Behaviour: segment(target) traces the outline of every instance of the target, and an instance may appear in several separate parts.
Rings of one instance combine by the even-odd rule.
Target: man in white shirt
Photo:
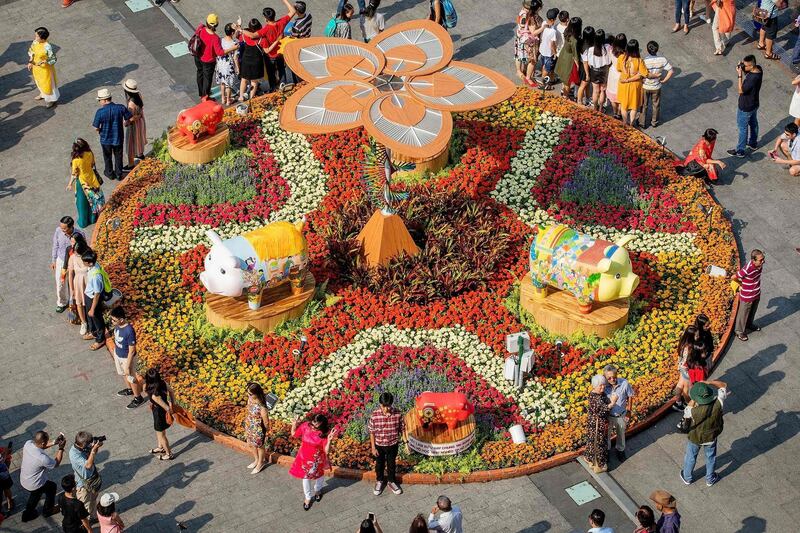
[[[653,41],[649,41],[646,47],[648,53],[643,60],[648,71],[648,75],[643,81],[644,96],[639,116],[639,125],[644,128],[647,126],[646,113],[651,101],[652,107],[651,125],[656,128],[659,124],[658,119],[659,119],[661,88],[673,75],[673,67],[665,57],[658,54],[659,48],[658,42]],[[662,78],[663,73],[667,74]]]
[[[64,435],[60,434],[55,441],[50,441],[47,433],[43,431],[37,431],[34,436],[33,440],[28,440],[23,447],[23,454],[20,472],[20,485],[30,493],[21,518],[22,523],[33,520],[39,515],[37,507],[42,495],[46,496],[43,511],[45,517],[51,516],[60,512],[59,507],[55,503],[55,497],[57,490],[57,485],[47,477],[47,471],[55,468],[62,462],[66,441]],[[58,446],[58,450],[53,459],[43,451],[54,446]]]
[[[462,522],[462,516],[460,508],[452,505],[451,500],[447,497],[443,495],[437,499],[437,504],[433,508],[428,518],[428,526],[429,530],[439,533],[463,533]],[[438,519],[435,515],[439,513]]]
[[[785,127],[784,134],[777,139],[773,150],[768,153],[776,164],[788,165],[790,175],[795,176],[800,175],[800,139],[798,139],[798,126],[793,122],[789,122]],[[784,158],[778,157],[778,151],[783,154]]]
[[[547,11],[546,15],[547,19],[544,25],[544,28],[541,34],[539,52],[542,59],[542,77],[544,78],[552,76],[555,67],[557,47],[558,32],[555,28],[555,23],[560,11],[557,8],[552,8]],[[545,90],[552,90],[552,79],[545,86]]]
[[[603,527],[605,520],[605,514],[602,510],[598,509],[594,509],[589,516],[589,520],[590,528],[587,533],[614,533],[613,528],[609,527]]]

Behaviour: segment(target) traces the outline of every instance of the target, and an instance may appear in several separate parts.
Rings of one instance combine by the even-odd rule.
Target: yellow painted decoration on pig
[[[537,299],[545,299],[548,285],[574,294],[578,302],[580,312],[590,313],[593,302],[608,302],[623,298],[629,297],[638,286],[639,278],[632,270],[629,254],[624,246],[635,237],[629,236],[623,237],[616,243],[592,237],[574,230],[564,225],[553,225],[540,228],[533,241],[530,251],[530,262],[531,278]]]

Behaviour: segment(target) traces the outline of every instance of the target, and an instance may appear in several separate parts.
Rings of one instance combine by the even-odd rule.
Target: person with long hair
[[[590,73],[588,64],[582,62],[579,68],[580,74],[580,82],[577,93],[577,102],[581,105],[587,106],[591,105],[585,96],[586,91],[589,86]],[[586,26],[583,31],[577,45],[577,53],[582,58],[585,53],[594,46],[595,30],[592,26]]]
[[[620,73],[617,69],[618,58],[624,54],[627,44],[627,38],[625,33],[618,33],[613,39],[611,46],[611,63],[609,69],[606,90],[606,94],[607,98],[611,103],[614,118],[621,119],[621,115],[619,109],[619,102],[617,94],[618,93]]]
[[[700,333],[700,337],[705,347],[705,351],[709,368],[710,368],[713,363],[713,356],[715,349],[715,343],[711,329],[712,325],[709,318],[706,314],[700,313],[695,320],[695,326]]]
[[[55,50],[48,41],[49,31],[44,26],[34,29],[34,39],[28,51],[29,60],[26,67],[32,74],[39,93],[34,99],[39,100],[45,100],[47,109],[55,106],[60,96],[58,88],[55,68],[56,58]]]
[[[693,147],[683,163],[683,174],[696,176],[712,182],[716,182],[718,178],[716,166],[718,165],[722,170],[727,166],[723,161],[712,158],[718,131],[712,128],[708,128]]]
[[[248,394],[247,413],[244,422],[246,441],[251,448],[253,453],[254,461],[246,467],[251,470],[251,474],[256,474],[262,471],[266,465],[265,434],[269,431],[270,423],[266,403],[265,393],[259,383],[249,382],[246,388]]]
[[[174,459],[166,434],[166,430],[170,425],[167,419],[167,414],[172,415],[175,401],[173,392],[170,386],[165,382],[157,369],[151,367],[145,375],[145,390],[150,400],[157,441],[157,447],[150,450],[150,453],[157,455],[160,460],[170,460]]]
[[[534,71],[538,58],[539,45],[541,34],[544,30],[543,21],[539,14],[542,4],[540,0],[525,0],[516,20],[515,41],[515,59],[517,67],[517,75],[527,84],[533,86]]]
[[[620,57],[617,64],[617,69],[620,73],[618,96],[623,123],[634,126],[637,122],[637,116],[643,100],[643,80],[648,75],[648,71],[641,57],[639,45],[637,39],[630,39],[627,44],[625,54]]]
[[[261,39],[253,40],[245,34],[242,34],[244,45],[240,63],[240,95],[238,99],[241,102],[256,96],[259,81],[264,78],[265,72],[265,60],[263,51],[260,44]],[[247,28],[249,32],[256,33],[262,29],[262,23],[256,18],[252,18],[248,24]]]
[[[418,514],[414,519],[411,524],[409,529],[409,533],[428,533],[429,531],[427,524],[426,518],[422,514]]]
[[[563,35],[563,43],[556,62],[555,73],[562,82],[562,96],[566,98],[570,97],[572,87],[578,84],[580,81],[578,70],[580,67],[579,57],[577,53],[577,37],[576,32],[579,32],[581,28],[581,19],[578,17],[573,17],[568,23]]]
[[[685,402],[689,400],[689,391],[691,384],[687,363],[695,344],[700,341],[700,336],[697,328],[693,325],[688,325],[680,339],[678,345],[678,359],[679,379],[676,385],[673,393],[676,401],[672,408],[678,411],[682,411],[685,406]]]
[[[143,110],[143,101],[136,81],[132,79],[127,79],[124,83],[123,87],[127,106],[132,115],[126,126],[126,137],[128,164],[123,170],[131,170],[138,162],[144,158],[144,151],[147,141],[145,116]]]
[[[606,87],[608,76],[609,66],[611,65],[612,49],[610,45],[606,44],[606,35],[603,29],[596,29],[594,36],[594,43],[592,47],[585,50],[582,54],[581,58],[584,65],[584,69],[588,71],[589,75],[589,80],[592,85],[592,105],[595,111],[599,111],[604,107],[606,95]]]
[[[86,286],[86,275],[88,271],[88,267],[81,258],[82,254],[90,249],[83,234],[74,233],[71,237],[71,245],[69,258],[67,262],[67,278],[75,309],[80,321],[80,336],[87,334],[88,328],[83,296]]]
[[[328,454],[332,443],[336,436],[337,432],[335,428],[331,429],[327,419],[324,415],[317,413],[311,417],[310,422],[301,422],[301,417],[297,417],[293,422],[291,430],[292,437],[301,439],[299,450],[289,471],[290,475],[303,481],[303,489],[305,498],[303,507],[306,512],[311,508],[313,501],[321,501],[325,470],[329,468]]]
[[[373,517],[375,518],[371,520],[368,518],[363,520],[360,525],[358,531],[355,533],[384,533],[380,526],[378,522],[377,517]]]
[[[71,154],[71,171],[66,190],[75,192],[75,199],[77,215],[77,225],[83,229],[95,223],[105,204],[105,198],[101,189],[101,184],[95,169],[95,158],[87,141],[78,137],[72,145]]]
[[[238,35],[238,31],[231,22],[224,26],[224,32],[225,36],[221,38],[221,44],[226,54],[216,57],[215,75],[214,82],[220,86],[220,97],[222,105],[230,105],[233,103],[232,94],[232,89],[238,81],[238,65],[236,58],[239,48]]]

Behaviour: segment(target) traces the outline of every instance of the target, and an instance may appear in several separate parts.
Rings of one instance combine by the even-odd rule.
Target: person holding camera
[[[402,494],[402,488],[397,484],[396,475],[396,460],[400,439],[404,431],[403,414],[392,405],[394,400],[393,395],[388,392],[383,392],[379,398],[380,407],[371,414],[368,424],[368,428],[372,454],[375,459],[376,484],[373,493],[377,496],[381,494],[387,485],[387,477],[389,487],[394,494]]]
[[[44,494],[45,500],[42,514],[47,517],[60,513],[60,508],[54,503],[58,485],[47,478],[47,471],[56,468],[62,462],[66,441],[64,435],[60,434],[54,441],[50,441],[48,433],[44,431],[39,431],[34,434],[34,438],[26,442],[23,448],[23,454],[20,472],[20,485],[30,493],[21,518],[21,522],[28,522],[34,519],[39,515],[37,508],[40,499]],[[46,454],[44,450],[57,445],[58,450],[53,458]]]
[[[96,456],[106,438],[105,436],[93,437],[91,433],[85,431],[81,431],[76,434],[74,443],[69,452],[69,458],[75,475],[77,499],[83,503],[90,516],[94,516],[98,497],[102,482],[96,464]]]
[[[756,63],[754,55],[748,55],[737,65],[738,83],[738,107],[737,111],[738,143],[736,148],[726,151],[730,155],[741,158],[746,157],[745,147],[748,146],[753,149],[757,149],[758,129],[757,113],[759,106],[759,95],[762,83],[763,71]]]

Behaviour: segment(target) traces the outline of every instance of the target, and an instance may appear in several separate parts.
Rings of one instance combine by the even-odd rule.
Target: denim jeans
[[[800,38],[798,38],[798,39],[794,46],[793,51],[792,59],[791,60],[792,64],[796,64],[796,63],[800,62]]]
[[[689,6],[690,0],[675,0],[675,23],[680,24],[681,18],[681,14],[682,10],[684,14],[684,24],[688,26],[691,15],[689,12]]]
[[[758,109],[748,112],[737,109],[738,142],[736,148],[737,152],[744,152],[747,145],[753,148],[757,147],[758,131],[758,122],[757,115]]]
[[[688,440],[684,459],[683,468],[683,478],[687,481],[692,481],[692,475],[700,448],[704,448],[706,459],[706,480],[711,481],[715,474],[715,467],[717,447],[717,442],[715,439],[710,445],[698,445]]]

